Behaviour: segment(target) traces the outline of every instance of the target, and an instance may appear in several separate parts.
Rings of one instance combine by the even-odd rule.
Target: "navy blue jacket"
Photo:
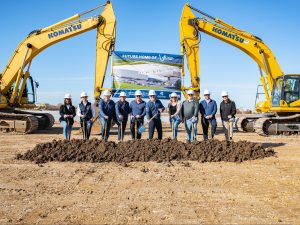
[[[146,114],[146,102],[142,100],[139,104],[135,101],[137,100],[133,100],[132,102],[131,100],[130,106],[133,117],[134,116],[140,115],[141,117],[139,118],[143,119]]]
[[[113,100],[108,100],[110,101],[106,102],[102,99],[101,98],[99,105],[99,117],[101,118],[105,118],[103,117],[108,116],[109,119],[114,119],[116,114],[115,113],[115,104]]]
[[[217,114],[217,105],[215,100],[210,99],[210,100],[207,104],[206,100],[202,100],[200,103],[199,108],[200,113],[204,119],[207,116],[212,115],[212,119],[216,118],[215,117],[216,112]]]
[[[115,104],[116,116],[117,116],[117,120],[120,122],[119,114],[123,116],[123,120],[121,121],[127,121],[128,119],[128,114],[132,113],[131,112],[131,109],[128,102],[127,101],[121,102],[123,101],[119,101]]]
[[[146,112],[147,118],[148,120],[152,118],[155,114],[156,115],[155,117],[156,119],[160,119],[160,113],[158,109],[162,109],[164,111],[165,108],[159,99],[155,99],[157,100],[155,102],[149,101],[147,102],[146,107]]]

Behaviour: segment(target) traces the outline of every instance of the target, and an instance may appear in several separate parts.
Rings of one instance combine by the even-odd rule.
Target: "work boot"
[[[188,144],[192,142],[190,140],[186,140],[187,145]]]

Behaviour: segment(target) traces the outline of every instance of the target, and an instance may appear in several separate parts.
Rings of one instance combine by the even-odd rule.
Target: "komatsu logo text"
[[[73,25],[69,27],[53,32],[48,34],[48,37],[49,39],[57,37],[61,35],[68,34],[66,33],[74,32],[74,31],[82,29],[82,25],[80,24],[76,24],[78,25]]]
[[[224,37],[230,38],[238,42],[248,44],[249,42],[249,41],[244,39],[244,38],[238,36],[238,35],[230,33],[221,29],[214,27],[213,27],[212,31],[221,35],[226,36]]]

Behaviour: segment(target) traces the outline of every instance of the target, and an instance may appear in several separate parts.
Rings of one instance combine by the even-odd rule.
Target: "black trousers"
[[[141,119],[134,118],[130,120],[130,126],[131,138],[134,139],[141,139],[141,136],[142,134],[138,132],[139,127],[142,125],[143,125],[144,121],[145,120]]]
[[[158,133],[158,139],[162,139],[163,132],[162,131],[162,124],[161,119],[158,119],[154,118],[153,120],[149,122],[149,139],[153,139],[154,131],[156,129]]]

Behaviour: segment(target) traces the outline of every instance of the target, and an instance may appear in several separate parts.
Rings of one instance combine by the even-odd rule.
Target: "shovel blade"
[[[140,126],[140,128],[138,130],[139,134],[141,134],[146,131],[146,128],[144,126]]]

